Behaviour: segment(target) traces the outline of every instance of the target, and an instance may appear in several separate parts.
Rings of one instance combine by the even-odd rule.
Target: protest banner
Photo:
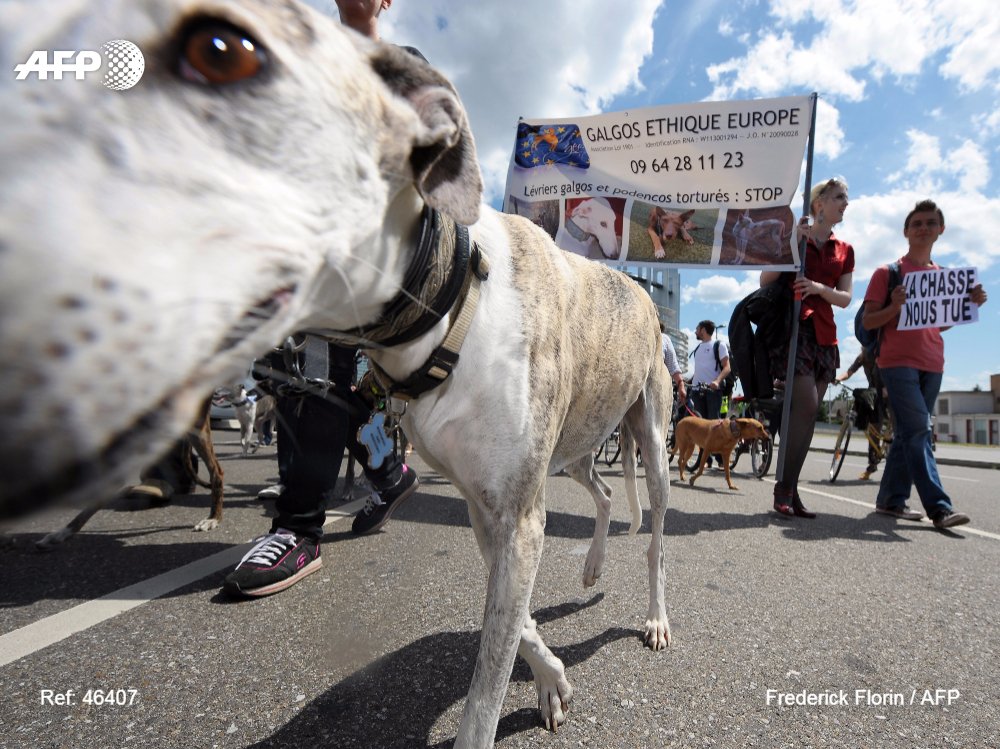
[[[667,105],[591,116],[520,120],[508,177],[503,210],[528,217],[547,231],[561,248],[604,262],[653,267],[748,267],[795,271],[799,266],[799,251],[793,240],[795,220],[790,207],[800,176],[805,146],[810,135],[814,97],[802,97]]]
[[[906,291],[906,302],[900,312],[897,330],[909,330],[933,327],[947,327],[978,322],[978,306],[970,300],[969,293],[977,284],[977,270],[973,267],[934,269],[910,272],[904,276],[902,283]]]

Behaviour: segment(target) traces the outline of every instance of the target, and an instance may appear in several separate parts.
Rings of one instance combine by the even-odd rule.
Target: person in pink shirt
[[[889,270],[884,266],[875,270],[866,292],[862,325],[869,330],[881,328],[881,342],[877,362],[896,420],[895,436],[890,448],[876,501],[876,512],[904,519],[919,520],[923,517],[905,505],[914,486],[928,516],[937,528],[947,528],[969,523],[968,514],[956,512],[941,482],[932,448],[931,416],[941,385],[945,363],[942,333],[947,327],[935,327],[901,331],[897,329],[900,311],[906,301],[906,291],[902,283],[888,293]],[[945,229],[944,214],[932,200],[923,200],[905,217],[903,233],[909,244],[908,252],[898,261],[901,278],[915,271],[939,268],[931,259],[932,247]],[[969,292],[969,299],[978,306],[986,302],[987,296],[980,283]]]

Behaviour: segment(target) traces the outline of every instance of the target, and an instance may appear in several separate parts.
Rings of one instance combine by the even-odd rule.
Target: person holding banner
[[[832,178],[814,186],[810,192],[810,211],[813,221],[806,217],[801,220],[799,230],[806,238],[802,275],[792,280],[793,289],[801,303],[793,382],[785,385],[785,397],[791,398],[789,422],[778,449],[783,453],[783,473],[775,484],[773,509],[781,515],[808,518],[817,517],[803,505],[797,489],[797,483],[811,443],[818,410],[829,384],[835,379],[840,360],[836,328],[832,306],[846,308],[852,299],[854,248],[833,235],[833,226],[842,221],[848,204],[848,187],[844,178]],[[790,347],[789,340],[771,354],[772,375],[779,379],[785,377]],[[762,271],[760,281],[761,286],[780,280],[783,273],[776,271]]]
[[[884,265],[874,272],[864,300],[863,326],[869,330],[881,328],[881,343],[877,361],[896,421],[896,433],[890,448],[876,501],[876,512],[904,519],[921,520],[921,514],[908,509],[906,503],[914,486],[928,516],[937,528],[949,528],[970,522],[969,516],[955,511],[948,495],[942,485],[933,451],[931,418],[942,381],[944,366],[944,346],[941,332],[951,326],[899,330],[900,312],[908,299],[905,280],[888,293],[888,269]],[[944,213],[932,200],[923,200],[905,217],[903,233],[909,243],[908,252],[898,261],[902,279],[909,273],[940,268],[931,259],[932,247],[945,229]],[[988,296],[980,283],[968,289],[967,297],[971,303],[980,306],[986,302]]]

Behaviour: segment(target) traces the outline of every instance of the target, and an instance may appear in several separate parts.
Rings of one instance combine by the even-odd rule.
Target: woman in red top
[[[846,309],[851,300],[854,263],[854,247],[833,236],[832,227],[842,221],[848,204],[848,186],[843,178],[832,178],[815,186],[810,193],[810,212],[814,220],[810,225],[808,218],[801,220],[799,229],[807,238],[803,264],[803,276],[792,281],[795,292],[802,299],[799,323],[794,378],[790,388],[786,386],[786,397],[792,398],[789,422],[779,449],[784,455],[783,472],[774,487],[774,510],[782,515],[812,518],[816,515],[804,507],[797,490],[797,484],[813,435],[816,414],[827,387],[835,378],[840,359],[832,305]],[[781,368],[771,374],[783,379],[787,369],[788,344],[771,355],[772,366]],[[760,278],[761,287],[780,278],[780,272],[763,271]]]

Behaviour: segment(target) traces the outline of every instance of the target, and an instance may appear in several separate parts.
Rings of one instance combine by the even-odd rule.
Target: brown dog
[[[195,525],[194,531],[207,531],[216,528],[223,518],[224,471],[217,458],[213,444],[210,420],[211,399],[205,399],[199,411],[198,416],[186,435],[191,450],[186,452],[186,464],[185,469],[192,482],[210,489],[212,502],[209,517]],[[63,528],[48,534],[36,542],[36,548],[42,551],[47,551],[62,543],[80,531],[90,518],[109,503],[115,497],[105,496],[93,502],[76,516]],[[205,465],[209,475],[209,482],[200,478],[191,459],[191,451],[197,454]]]
[[[662,243],[679,237],[688,244],[693,244],[694,240],[687,230],[697,228],[690,220],[695,210],[680,212],[668,211],[656,206],[650,213],[647,226],[647,230],[652,240],[654,249],[654,258],[659,259],[665,258],[666,253]]]
[[[703,449],[701,459],[696,473],[690,477],[689,483],[693,486],[696,479],[701,476],[710,455],[721,454],[727,483],[730,489],[737,489],[731,480],[730,471],[731,453],[740,440],[769,439],[770,435],[760,422],[751,418],[724,419],[712,420],[696,417],[688,417],[680,421],[676,426],[674,455],[679,453],[679,478],[684,481],[684,468],[697,446]]]

